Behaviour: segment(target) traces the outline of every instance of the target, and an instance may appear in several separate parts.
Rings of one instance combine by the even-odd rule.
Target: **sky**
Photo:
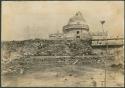
[[[75,15],[76,12],[80,11],[83,15],[84,18],[89,26],[90,30],[90,32],[93,32],[102,31],[102,27],[100,22],[101,20],[105,20],[106,21],[104,25],[104,30],[108,32],[110,36],[124,35],[124,2],[122,1],[2,1],[2,30],[1,35],[2,33],[1,40],[22,40],[40,38],[48,38],[48,35],[54,33],[56,33],[58,30],[61,34],[62,32],[62,27],[68,23],[69,19],[70,18]]]

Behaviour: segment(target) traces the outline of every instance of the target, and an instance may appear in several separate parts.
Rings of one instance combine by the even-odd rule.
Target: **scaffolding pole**
[[[104,75],[105,73],[104,80],[104,87],[108,86],[107,85],[107,81],[106,83],[107,79],[107,73],[106,64],[106,60],[108,57],[108,34],[107,32],[105,37],[105,33],[103,32],[105,32],[103,26],[104,28],[103,24],[104,26],[105,20],[102,20],[101,22],[102,26],[102,30],[106,40],[106,54],[104,58],[104,68],[105,70]]]

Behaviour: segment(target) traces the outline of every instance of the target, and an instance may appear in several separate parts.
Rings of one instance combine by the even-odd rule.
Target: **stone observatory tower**
[[[72,40],[76,39],[87,40],[91,38],[89,31],[89,27],[86,23],[85,19],[84,19],[82,14],[79,10],[79,12],[77,12],[74,16],[70,18],[68,24],[63,27],[63,33],[66,39],[71,39]]]

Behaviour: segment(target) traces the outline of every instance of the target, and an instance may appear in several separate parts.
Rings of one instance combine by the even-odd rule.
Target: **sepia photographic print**
[[[124,1],[2,1],[1,5],[1,22],[2,26],[1,31],[1,86],[4,87],[95,87],[124,87]]]

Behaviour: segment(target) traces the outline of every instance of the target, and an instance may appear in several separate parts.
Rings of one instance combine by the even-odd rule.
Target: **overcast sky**
[[[122,1],[3,1],[2,4],[2,40],[19,40],[35,38],[47,38],[49,34],[57,32],[57,31],[62,32],[62,27],[68,23],[69,18],[73,16],[77,11],[81,11],[85,20],[86,20],[90,28],[90,31],[94,32],[103,30],[101,28],[100,20],[105,20],[106,22],[104,25],[104,29],[108,31],[110,35],[114,36],[119,35],[123,35],[124,29],[124,2]]]

